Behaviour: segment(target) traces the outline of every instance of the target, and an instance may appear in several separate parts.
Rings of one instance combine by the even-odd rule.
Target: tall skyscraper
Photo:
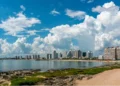
[[[85,57],[86,57],[86,52],[83,52],[82,56]]]
[[[56,55],[55,59],[58,59],[58,53],[56,53]]]
[[[58,59],[58,53],[55,51],[53,51],[53,59]]]
[[[88,51],[87,53],[87,57],[90,58],[94,57],[93,56],[93,52],[92,51]]]
[[[52,59],[52,54],[49,54],[49,58]]]
[[[47,59],[49,59],[49,54],[47,54]]]
[[[73,52],[70,50],[67,54],[68,59],[69,58],[72,58],[73,56]]]
[[[65,51],[63,52],[62,53],[62,58],[67,58],[67,52]]]
[[[35,55],[33,55],[33,59],[35,59]]]
[[[56,55],[56,51],[53,51],[53,59],[55,59]]]
[[[82,57],[82,52],[79,50],[75,50],[74,58],[75,56],[75,58],[79,58]]]
[[[38,55],[38,59],[40,59],[40,55]]]
[[[60,54],[60,58],[64,57],[63,56],[61,52]]]
[[[52,54],[47,54],[47,59],[52,59]]]

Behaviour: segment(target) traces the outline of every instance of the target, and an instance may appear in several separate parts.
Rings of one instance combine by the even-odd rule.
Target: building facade
[[[67,54],[68,59],[69,58],[72,58],[73,56],[73,52],[70,50]]]
[[[47,59],[52,59],[52,54],[47,54]]]
[[[65,51],[63,52],[62,53],[62,58],[67,58],[67,52]]]
[[[93,52],[92,51],[88,51],[87,54],[87,58],[92,58],[93,56]]]
[[[118,47],[116,48],[116,52],[117,56],[116,54],[117,58],[115,59],[120,60],[120,47]]]
[[[58,53],[55,51],[53,51],[53,59],[58,59]]]
[[[104,51],[104,60],[116,60],[117,58],[117,48],[115,47],[107,47],[109,48],[105,48]]]
[[[85,53],[84,51],[82,54],[82,57],[86,57],[87,55],[86,51]]]
[[[75,58],[81,58],[82,56],[82,52],[79,50],[75,50],[74,55]]]

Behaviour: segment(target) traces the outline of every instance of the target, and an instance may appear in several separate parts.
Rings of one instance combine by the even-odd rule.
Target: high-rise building
[[[75,58],[79,58],[82,57],[82,52],[79,50],[75,50],[74,55]]]
[[[60,54],[60,58],[64,57],[63,56],[61,52]]]
[[[53,59],[57,58],[56,57],[56,51],[53,51]]]
[[[49,54],[49,58],[52,59],[52,54]]]
[[[49,59],[49,54],[47,54],[47,59]]]
[[[33,59],[35,59],[35,55],[33,55]]]
[[[52,59],[52,54],[47,54],[47,59]]]
[[[38,59],[40,59],[40,55],[38,55]]]
[[[83,52],[82,56],[85,57],[86,57],[86,52]]]
[[[108,47],[108,48],[105,48],[105,50],[104,50],[104,59],[106,59],[106,60],[114,60],[117,59],[117,49],[115,47]],[[119,49],[118,49],[119,50]],[[119,52],[119,51],[118,52]]]
[[[62,53],[62,58],[67,58],[67,53],[68,52],[64,51]]]
[[[70,58],[76,58],[76,54],[75,56],[76,52],[75,50],[71,50],[72,57]]]
[[[55,51],[53,51],[53,59],[58,59],[58,53]]]
[[[67,54],[68,59],[69,58],[72,58],[73,56],[73,52],[70,50]]]
[[[120,47],[117,47],[116,50],[116,57],[117,55],[116,59],[119,60],[120,60]]]
[[[56,53],[56,55],[55,59],[58,59],[58,53]]]
[[[87,54],[87,58],[92,58],[93,56],[93,52],[92,51],[88,51]]]

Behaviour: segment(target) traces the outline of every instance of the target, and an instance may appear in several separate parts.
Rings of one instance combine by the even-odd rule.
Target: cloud
[[[6,30],[6,35],[10,35],[15,36],[19,33],[23,31],[25,31],[25,29],[31,27],[35,24],[39,24],[42,22],[38,19],[33,17],[29,18],[27,18],[22,12],[18,12],[20,13],[16,14],[16,17],[10,17],[7,19],[1,22],[3,23],[0,24],[0,28],[4,30],[5,32]]]
[[[112,2],[113,3],[109,2],[100,7],[103,7],[107,9],[105,10],[103,10],[98,13],[96,17],[90,16],[86,14],[84,17],[84,20],[78,24],[75,24],[71,25],[67,24],[59,25],[49,29],[49,34],[43,38],[42,38],[39,36],[34,38],[33,42],[32,43],[28,43],[26,42],[27,38],[23,37],[22,38],[18,38],[15,42],[11,44],[12,43],[7,42],[7,40],[0,39],[0,53],[3,54],[9,54],[18,53],[22,54],[27,53],[40,53],[51,52],[54,50],[60,51],[64,50],[75,49],[79,49],[83,51],[87,51],[90,50],[94,52],[94,54],[102,54],[105,47],[117,46],[120,45],[120,12],[117,8],[111,11],[110,8],[112,9],[112,7],[119,7]],[[33,32],[29,32],[33,34],[34,34],[34,30]]]
[[[87,3],[91,3],[95,1],[93,0],[88,0]]]
[[[36,33],[39,32],[43,32],[50,31],[50,29],[46,28],[45,29],[35,30],[27,30],[24,32],[28,33],[27,37],[35,35],[38,36],[40,35]]]
[[[41,29],[41,31],[50,31],[50,29],[48,28],[43,28],[45,29]]]
[[[59,15],[60,15],[60,12],[59,12],[54,9],[49,13],[54,16]]]
[[[24,12],[26,9],[22,4],[20,7]]]
[[[31,36],[32,35],[36,35],[36,32],[40,32],[36,30],[28,30],[27,33]]]
[[[80,0],[81,2],[86,3],[93,3],[95,1],[93,0]]]
[[[120,20],[120,11],[118,10],[118,6],[117,6],[112,2],[107,2],[109,3],[105,3],[102,7],[106,8],[106,10],[104,10],[99,13],[95,19],[94,17],[87,15],[85,15],[85,18],[83,22],[78,24],[74,24],[71,26],[67,24],[65,25],[61,25],[54,27],[50,30],[50,32],[47,37],[44,38],[44,42],[48,44],[53,46],[56,49],[62,49],[60,50],[68,49],[68,50],[72,48],[73,50],[77,45],[77,49],[78,48],[84,51],[91,50],[97,53],[100,52],[99,54],[103,52],[103,50],[105,47],[114,46],[118,46],[120,43],[120,31],[119,33],[120,24],[119,26]],[[114,9],[114,10],[111,9],[115,8]],[[73,15],[72,17],[74,17]],[[110,21],[111,20],[113,21]]]
[[[115,3],[111,1],[111,2],[106,3],[102,6],[98,6],[94,8],[91,9],[93,10],[91,11],[100,13],[103,12],[108,11],[112,13],[113,13],[114,10],[115,13],[119,11],[119,6],[117,6],[114,4]]]
[[[85,12],[81,11],[76,11],[68,9],[65,10],[67,16],[69,16],[71,18],[80,19],[78,20],[84,19],[84,18],[86,14]]]
[[[3,56],[10,56],[8,57],[21,54],[26,54],[30,53],[31,48],[29,44],[26,43],[26,38],[19,38],[12,44],[7,42],[6,40],[0,39],[0,46],[1,54],[0,55]]]

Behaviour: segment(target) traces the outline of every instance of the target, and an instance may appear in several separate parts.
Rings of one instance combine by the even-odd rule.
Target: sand
[[[66,59],[68,60],[62,59],[57,60],[59,59],[53,60],[55,61],[74,61],[78,62],[76,61],[83,62],[100,62],[113,63],[117,63],[115,62],[120,63],[120,60],[80,60],[76,59],[78,60],[70,59]]]
[[[75,82],[75,86],[82,86],[84,85],[89,86],[91,85],[94,86],[92,85],[97,86],[104,86],[113,85],[111,86],[115,85],[119,85],[120,86],[120,69],[112,69],[114,70],[110,70],[97,74],[93,76],[94,77],[88,80],[86,79],[80,80],[76,80]]]

